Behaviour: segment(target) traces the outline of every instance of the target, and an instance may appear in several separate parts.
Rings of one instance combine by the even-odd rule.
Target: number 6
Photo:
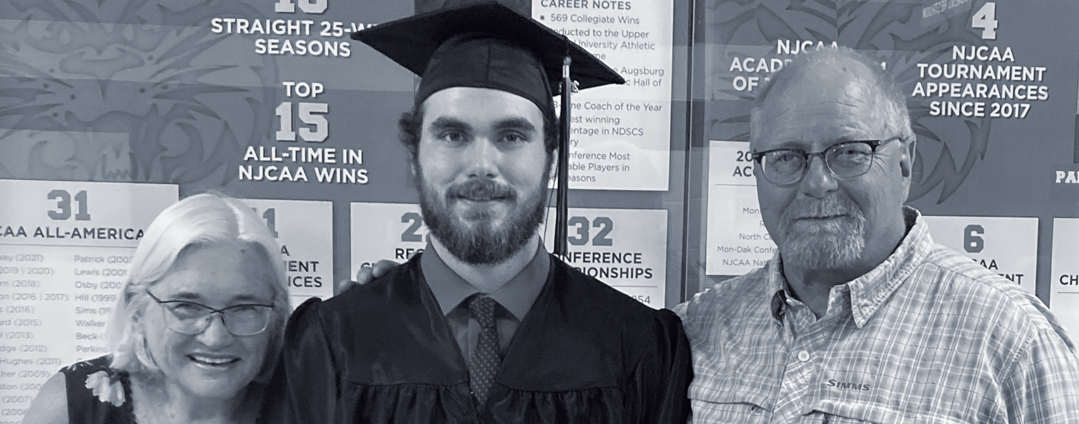
[[[978,253],[982,251],[984,247],[984,239],[979,235],[984,235],[984,228],[980,225],[968,225],[964,230],[964,250],[969,253]]]

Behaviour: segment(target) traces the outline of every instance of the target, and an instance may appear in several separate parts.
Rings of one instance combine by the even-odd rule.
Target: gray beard
[[[833,269],[850,267],[860,259],[865,248],[864,229],[866,220],[859,208],[849,202],[841,202],[833,200],[821,202],[813,208],[815,213],[822,214],[844,210],[852,216],[838,222],[822,223],[810,226],[802,224],[796,231],[790,228],[794,218],[790,216],[790,209],[782,215],[784,238],[782,244],[778,246],[783,263],[803,269]]]
[[[429,186],[420,172],[418,176],[420,183],[420,201],[421,211],[425,222],[434,237],[438,239],[454,257],[466,263],[474,265],[495,265],[505,261],[522,249],[535,233],[544,216],[544,194],[547,178],[541,179],[544,185],[531,192],[514,198],[515,207],[509,213],[504,224],[496,228],[488,213],[482,212],[468,217],[474,223],[471,227],[463,224],[463,218],[455,215],[449,205],[457,200],[449,195],[454,189],[448,190],[446,198],[440,199],[436,190]]]

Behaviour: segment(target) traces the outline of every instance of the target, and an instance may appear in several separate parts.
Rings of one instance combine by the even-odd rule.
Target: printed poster
[[[1056,218],[1053,223],[1052,263],[1049,277],[1050,287],[1050,296],[1048,304],[1050,309],[1068,332],[1074,339],[1079,333],[1079,259],[1079,249],[1074,240],[1079,239],[1079,218]]]
[[[1059,217],[1075,217],[1079,193],[1079,150],[1076,143],[1076,93],[1079,86],[1079,50],[1059,48],[1059,41],[1079,38],[1079,3],[1042,0],[901,0],[882,2],[793,2],[785,0],[712,0],[700,2],[702,23],[696,36],[703,41],[704,113],[702,146],[725,149],[715,142],[749,141],[749,109],[762,84],[794,58],[806,51],[843,46],[860,51],[895,77],[901,91],[906,93],[917,144],[908,203],[928,216],[1004,218],[1015,224],[1014,230],[986,229],[986,240],[1004,238],[1012,245],[1011,259],[974,252],[971,259],[985,260],[990,270],[995,260],[999,272],[1043,293],[1053,284],[1046,269],[1037,270],[1036,252],[1050,252],[1051,239],[1030,233],[1026,217],[1044,221]],[[740,275],[753,266],[736,266],[736,259],[755,263],[768,255],[738,257],[738,243],[753,248],[751,234],[759,229],[745,216],[737,219],[733,211],[751,210],[749,189],[712,185],[733,177],[735,157],[707,165],[707,196],[707,275]],[[961,229],[947,228],[942,240],[961,236],[966,224]],[[735,248],[734,254],[717,251],[720,245]],[[712,162],[717,154],[729,158],[730,152],[708,152]]]
[[[673,2],[660,0],[631,1],[613,0],[534,0],[532,4],[532,17],[580,45],[623,76],[626,85],[592,88],[572,95],[570,154],[570,187],[574,189],[664,191],[668,189],[670,154],[670,136],[673,54]]]
[[[134,253],[148,226],[160,212],[177,201],[177,187],[173,185],[56,181],[0,180],[0,190],[5,201],[0,207],[0,397],[3,409],[10,412],[2,420],[13,418],[19,420],[42,384],[62,366],[106,354],[104,331],[117,303]]]
[[[324,201],[309,201],[254,199],[242,199],[263,219],[281,247],[280,255],[285,267],[286,277],[288,281],[291,304],[295,307],[312,296],[326,299],[333,296],[334,281],[333,276],[333,246],[332,203]]]

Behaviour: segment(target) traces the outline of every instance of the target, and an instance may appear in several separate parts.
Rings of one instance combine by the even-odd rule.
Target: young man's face
[[[529,100],[507,92],[487,88],[455,87],[437,92],[426,99],[423,105],[423,119],[415,169],[420,181],[421,206],[425,221],[435,237],[459,259],[471,264],[498,264],[515,253],[533,236],[544,215],[544,196],[550,169],[544,144],[543,118],[539,108]]]

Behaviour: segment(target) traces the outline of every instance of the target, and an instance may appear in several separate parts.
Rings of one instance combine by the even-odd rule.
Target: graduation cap
[[[491,88],[521,96],[537,105],[544,114],[553,113],[552,87],[559,87],[561,101],[557,198],[556,203],[555,254],[564,256],[567,252],[566,244],[568,180],[570,93],[576,89],[585,89],[613,83],[624,84],[625,80],[620,75],[591,54],[567,38],[534,20],[498,3],[484,2],[461,7],[448,8],[386,23],[352,33],[351,38],[369,45],[422,78],[414,100],[417,106],[431,95],[443,89],[454,87]]]

